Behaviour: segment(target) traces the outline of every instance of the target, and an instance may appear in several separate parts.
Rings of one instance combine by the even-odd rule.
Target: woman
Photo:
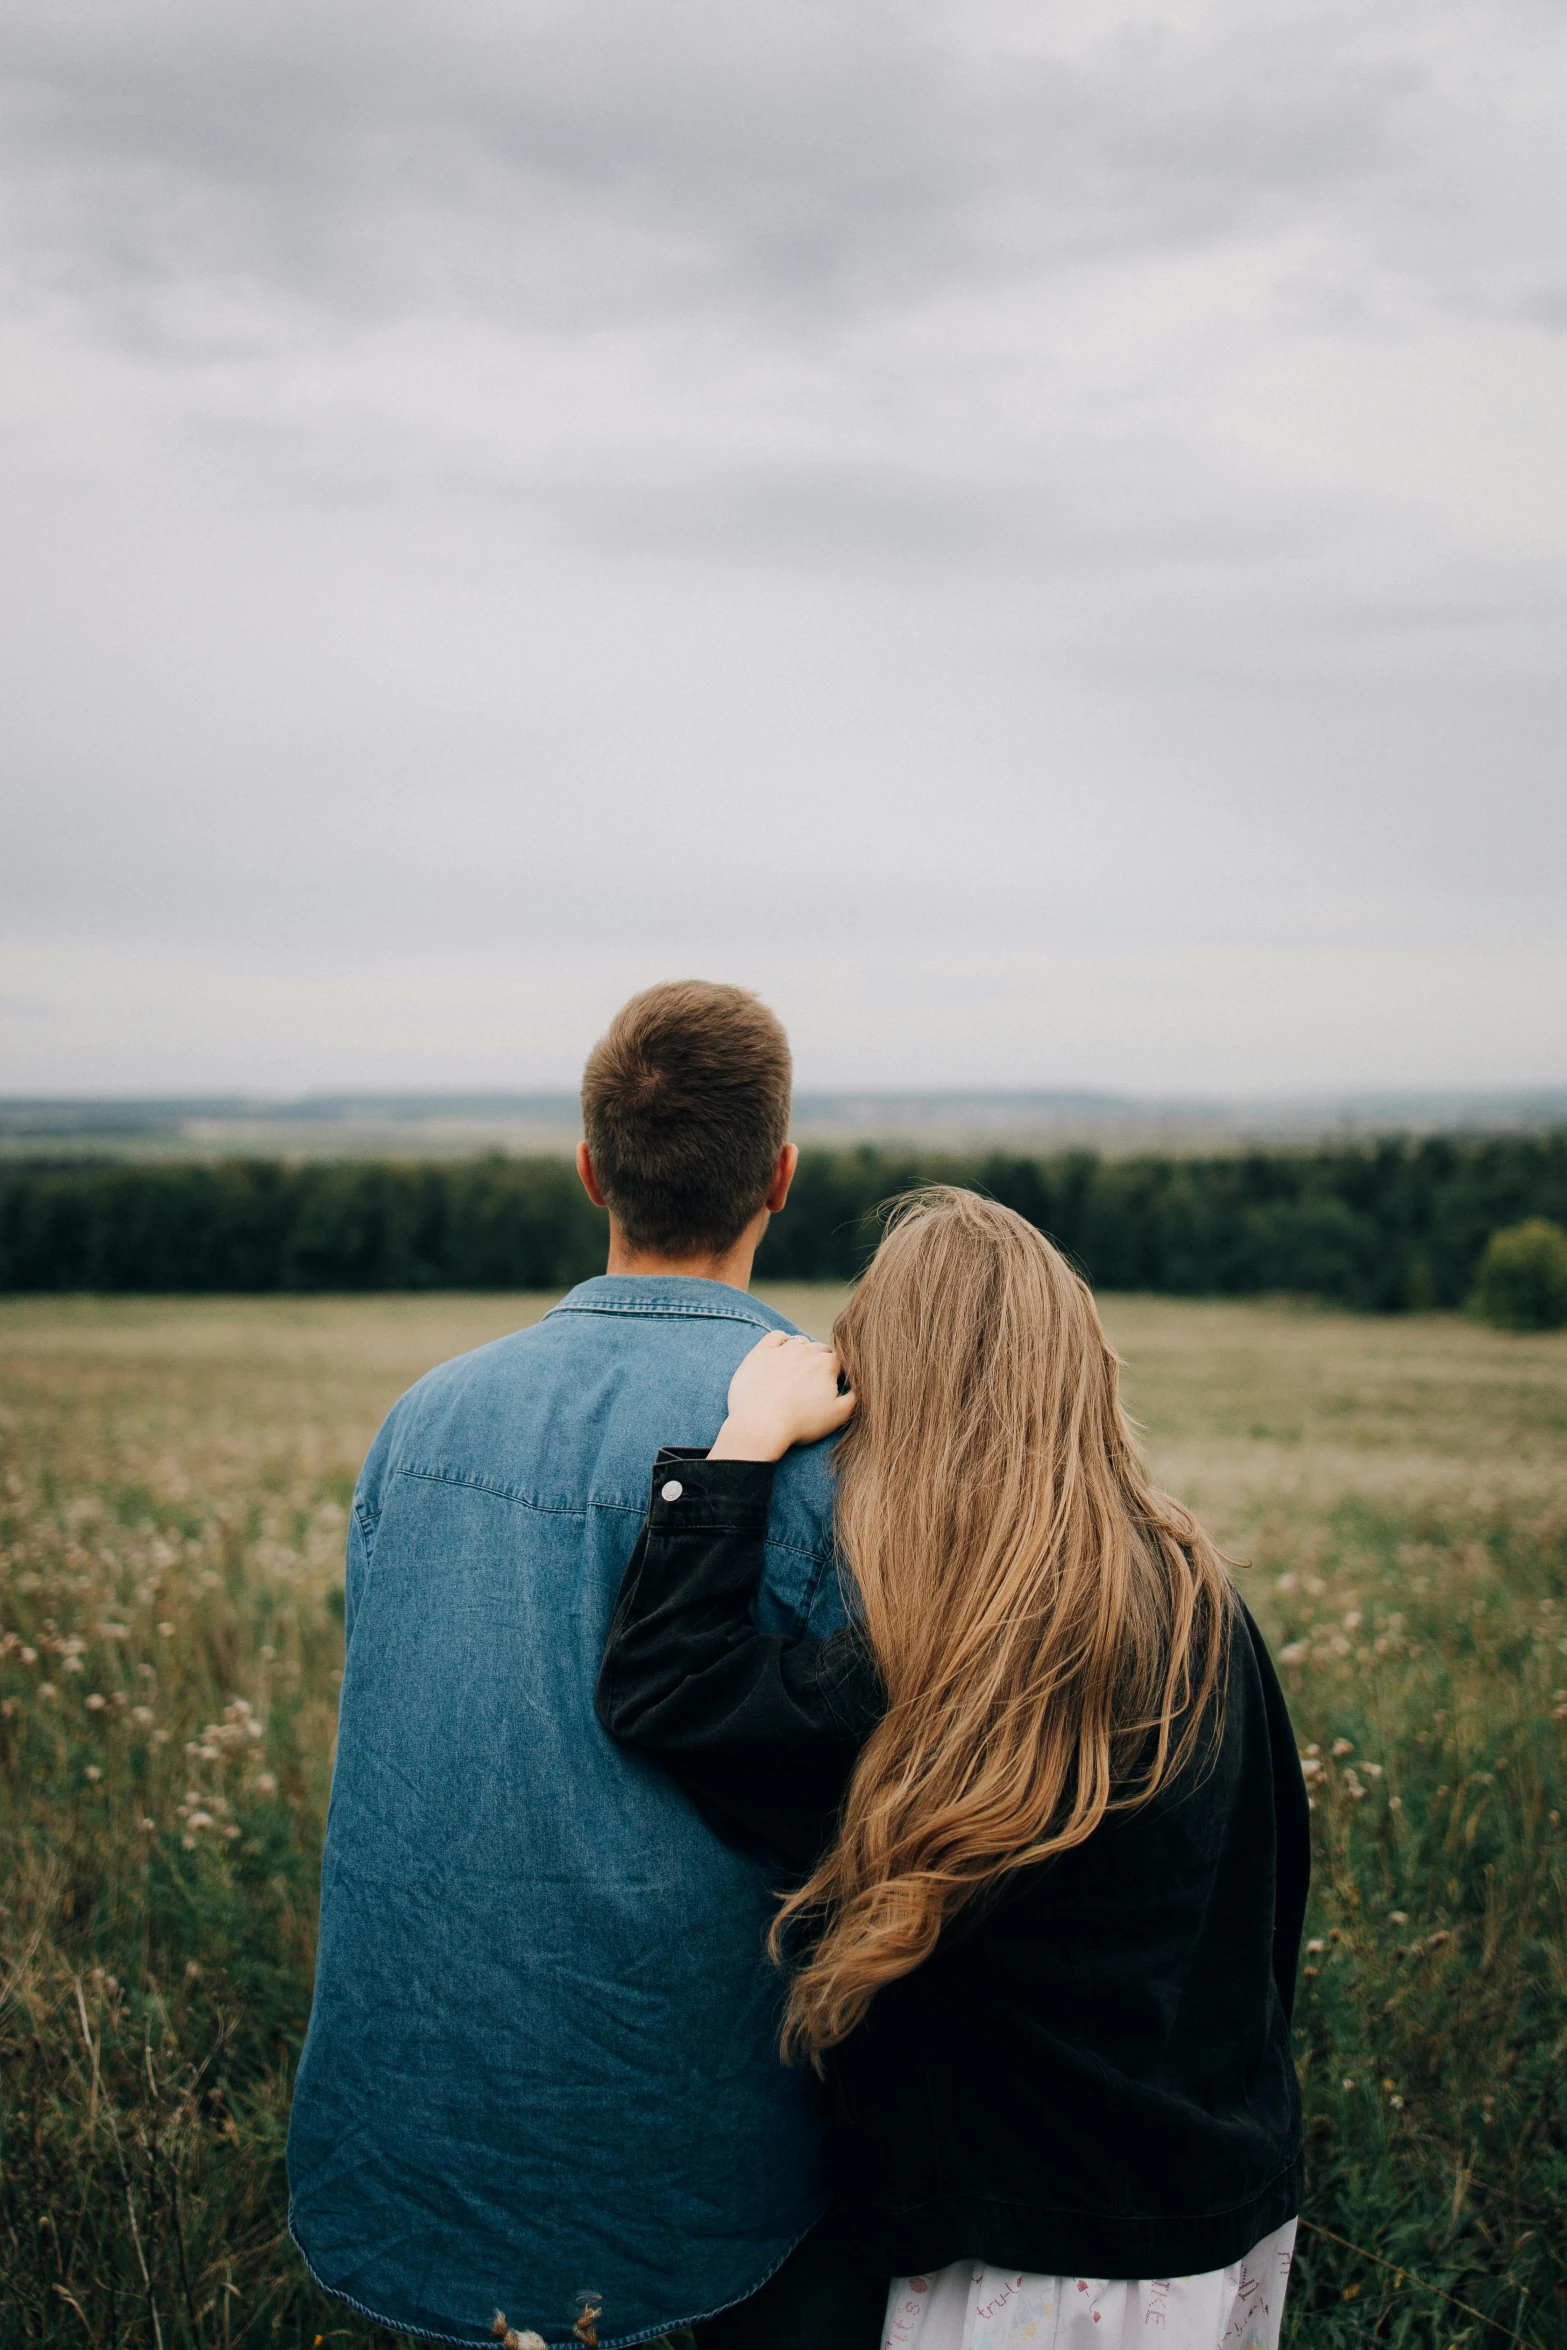
[[[1307,1804],[1286,1709],[1262,1641],[1201,1527],[1147,1480],[1118,1400],[1117,1367],[1086,1287],[1040,1233],[1008,1211],[965,1191],[933,1191],[908,1202],[835,1329],[835,1350],[770,1336],[739,1367],[710,1453],[660,1455],[647,1524],[617,1601],[599,1685],[599,1715],[616,1738],[660,1758],[721,1830],[778,1853],[802,1878],[781,1905],[773,1949],[790,1960],[782,2047],[828,2075],[836,2215],[890,2285],[883,2339],[901,2350],[990,2350],[1141,2341],[1272,2350],[1302,2187],[1300,2111],[1289,2015],[1307,1875]],[[759,1635],[747,1608],[761,1565],[773,1463],[848,1421],[837,1455],[839,1545],[853,1583],[853,1628],[824,1643]]]

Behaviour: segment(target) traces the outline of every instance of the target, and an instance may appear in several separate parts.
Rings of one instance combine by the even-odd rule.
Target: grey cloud
[[[607,490],[587,484],[532,492],[532,502],[547,514],[553,507],[571,535],[632,548],[693,551],[741,563],[872,568],[1006,563],[1024,567],[1035,582],[1070,571],[1075,583],[1134,559],[1145,564],[1199,565],[1265,559],[1300,543],[1299,519],[1288,513],[1218,513],[1194,501],[1184,513],[1138,506],[1112,478],[1017,482],[935,475],[930,470],[823,463],[808,469],[775,468],[666,485],[634,480]]]
[[[1531,324],[1542,326],[1553,331],[1567,331],[1567,284],[1540,288],[1520,298],[1514,306],[1518,317]]]
[[[9,816],[0,980],[16,1030],[27,1002],[85,1021],[74,960],[146,1007],[143,1035],[196,1021],[170,971],[243,964],[253,1040],[298,965],[331,966],[312,1074],[350,1083],[372,1035],[389,1082],[398,1048],[381,981],[402,955],[468,1003],[504,969],[565,1020],[562,968],[636,978],[704,954],[812,972],[815,997],[909,1053],[928,1001],[957,989],[942,1051],[1043,1052],[1028,993],[1078,957],[1109,1082],[1169,1038],[1171,1082],[1202,1082],[1225,992],[1183,993],[1181,954],[1229,953],[1259,1036],[1266,987],[1290,990],[1298,1066],[1328,1069],[1356,971],[1404,970],[1387,1054],[1407,1053],[1443,945],[1544,948],[1561,931],[1560,658],[1567,524],[1557,490],[1566,42],[1540,0],[1065,0],[837,0],[571,0],[235,0],[12,0],[0,19],[0,321],[8,412],[0,475],[12,561],[0,581],[0,714]],[[1567,987],[1539,986],[1528,1048],[1552,1074]],[[1489,1016],[1473,1005],[1443,1033],[1467,1055]],[[1498,1024],[1536,983],[1519,966],[1493,998]]]
[[[1113,30],[1075,56],[996,57],[963,34],[959,10],[700,4],[654,12],[622,0],[503,14],[475,5],[427,9],[404,2],[370,9],[223,12],[175,4],[107,21],[99,10],[13,7],[0,38],[0,64],[10,72],[10,168],[39,239],[31,266],[93,298],[93,280],[258,273],[284,295],[384,309],[432,297],[498,302],[520,316],[635,314],[652,298],[702,305],[744,298],[831,315],[868,300],[909,300],[944,284],[1139,250],[1163,250],[1234,232],[1373,164],[1420,75],[1315,20],[1274,32],[1241,22],[1203,36]],[[568,288],[551,257],[564,240],[585,282]]]

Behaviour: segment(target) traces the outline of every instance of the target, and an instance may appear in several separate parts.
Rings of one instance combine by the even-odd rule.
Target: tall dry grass
[[[1247,1567],[1239,1579],[1280,1657],[1314,1803],[1315,1884],[1296,2025],[1309,2135],[1309,2189],[1287,2338],[1316,2350],[1368,2344],[1567,2343],[1567,1402],[1567,1339],[1509,1339],[1448,1317],[1366,1322],[1311,1311],[1112,1300],[1107,1315],[1157,1464]]]
[[[339,1552],[355,1467],[387,1402],[428,1364],[530,1317],[540,1300],[375,1298],[361,1301],[33,1301],[0,1310],[0,2344],[221,2345],[363,2341],[369,2332],[311,2289],[284,2235],[283,2145],[289,2082],[308,2005],[316,1881],[341,1651]],[[1296,2344],[1479,2345],[1513,2335],[1540,2350],[1567,2340],[1567,1863],[1567,1340],[1500,1338],[1455,1321],[1364,1322],[1278,1308],[1111,1299],[1107,1313],[1158,1468],[1249,1566],[1243,1582],[1280,1651],[1315,1794],[1318,1875],[1298,2025],[1311,2140],[1311,2191],[1289,2328]],[[830,1321],[832,1292],[789,1300],[807,1327]]]
[[[308,2009],[315,1892],[342,1643],[334,1599],[355,1452],[380,1400],[345,1322],[256,1330],[218,1310],[103,1314],[75,1304],[5,1320],[0,1521],[5,1570],[0,1620],[0,1841],[6,1856],[0,1938],[0,2341],[178,2344],[311,2339],[337,2326],[303,2280],[283,2238],[283,2144],[291,2072]]]

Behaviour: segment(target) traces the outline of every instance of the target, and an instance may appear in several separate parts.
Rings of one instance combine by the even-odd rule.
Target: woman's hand
[[[832,1347],[776,1331],[762,1338],[737,1367],[728,1392],[728,1415],[708,1456],[714,1460],[776,1461],[793,1445],[815,1442],[843,1425],[856,1407],[854,1394],[839,1392],[840,1361]]]

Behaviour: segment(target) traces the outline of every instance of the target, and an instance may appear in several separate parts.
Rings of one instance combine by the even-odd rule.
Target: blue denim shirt
[[[351,1518],[347,1568],[347,1653],[324,1867],[315,1998],[289,2132],[290,2228],[319,2284],[390,2327],[460,2343],[487,2344],[493,2311],[564,2344],[584,2290],[601,2297],[600,2343],[613,2350],[741,2300],[767,2277],[822,2210],[818,2111],[810,2075],[783,2069],[776,2053],[780,1987],[762,1948],[771,1905],[762,1866],[718,1840],[659,1769],[611,1744],[594,1717],[594,1683],[613,1600],[644,1515],[657,1447],[711,1443],[734,1367],[764,1331],[792,1326],[748,1294],[700,1279],[604,1277],[579,1286],[537,1325],[438,1368],[395,1405],[366,1460]],[[845,1620],[832,1556],[829,1446],[789,1455],[776,1480],[759,1617],[771,1628],[829,1633]]]

